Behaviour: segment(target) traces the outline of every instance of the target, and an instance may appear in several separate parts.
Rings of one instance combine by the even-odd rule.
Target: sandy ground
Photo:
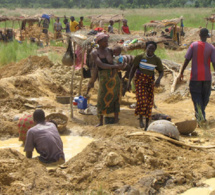
[[[0,162],[0,193],[5,194],[73,194],[101,192],[105,194],[178,194],[192,187],[203,186],[205,185],[201,182],[205,179],[215,177],[215,149],[196,149],[178,146],[171,143],[165,140],[144,134],[140,136],[127,137],[130,133],[142,131],[139,127],[138,117],[134,116],[134,110],[129,108],[129,105],[135,102],[135,94],[131,93],[126,93],[121,102],[120,123],[113,125],[107,125],[97,128],[95,126],[98,122],[98,117],[91,115],[81,115],[78,110],[74,110],[74,119],[70,119],[67,126],[68,130],[77,135],[86,135],[95,138],[95,141],[90,144],[80,153],[68,161],[62,166],[48,170],[36,160],[30,160],[25,158],[22,154],[15,150],[11,149],[1,149]],[[36,107],[43,108],[47,114],[55,112],[62,112],[69,117],[70,113],[70,109],[69,105],[63,105],[56,102],[56,95],[64,96],[69,94],[71,74],[71,67],[64,66],[60,64],[54,64],[46,57],[32,56],[17,63],[12,63],[0,69],[0,121],[1,125],[0,130],[0,139],[5,139],[17,136],[17,123],[14,118],[21,116],[25,113],[32,113]],[[153,109],[153,113],[163,113],[169,115],[173,122],[183,121],[194,118],[193,104],[190,98],[188,87],[188,82],[179,85],[175,93],[170,94],[170,86],[172,82],[172,76],[169,72],[165,71],[165,75],[161,82],[161,86],[156,91],[155,102],[159,109]],[[188,144],[197,145],[213,145],[215,142],[215,121],[214,114],[215,92],[212,92],[211,99],[206,111],[209,124],[208,129],[203,129],[197,128],[194,134],[187,136],[180,136],[180,140]],[[98,83],[91,92],[90,104],[96,105]],[[74,92],[77,96],[80,76],[80,71],[75,71]],[[86,91],[88,80],[83,80],[83,91]],[[186,79],[188,80],[190,72],[186,71]]]

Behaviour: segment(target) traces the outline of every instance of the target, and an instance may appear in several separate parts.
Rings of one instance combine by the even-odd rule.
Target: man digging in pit
[[[63,149],[63,143],[60,136],[57,128],[55,124],[51,122],[46,122],[45,119],[45,114],[43,110],[39,109],[33,113],[33,118],[34,122],[36,125],[28,130],[25,144],[25,148],[24,150],[26,153],[26,157],[28,158],[32,158],[32,154],[35,147],[40,156],[39,157],[39,161],[44,164],[48,164],[53,163],[62,164],[66,161],[65,160]]]

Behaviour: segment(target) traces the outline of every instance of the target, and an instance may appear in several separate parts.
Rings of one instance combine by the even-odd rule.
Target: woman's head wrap
[[[98,33],[96,36],[95,42],[97,43],[101,40],[106,37],[109,38],[109,35],[104,33]]]
[[[157,43],[153,41],[150,41],[146,42],[146,48],[151,44],[152,44],[156,47],[154,48],[157,49]]]

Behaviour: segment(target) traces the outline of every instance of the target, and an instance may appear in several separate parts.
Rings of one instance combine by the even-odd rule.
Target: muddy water
[[[88,137],[74,136],[69,135],[67,136],[61,136],[61,138],[63,142],[66,161],[73,157],[80,152],[89,144],[93,141],[93,139]],[[10,139],[2,141],[0,141],[0,147],[1,149],[6,148],[10,148],[18,150],[21,153],[25,155],[24,148],[22,145],[22,142],[18,141],[18,138],[10,138]],[[32,156],[34,157],[38,156],[38,154],[35,149]]]
[[[181,194],[182,195],[199,195],[197,194],[202,195],[210,195],[214,190],[215,192],[215,178],[211,178],[213,179],[209,179],[203,182],[204,183],[208,185],[208,187],[192,188]]]

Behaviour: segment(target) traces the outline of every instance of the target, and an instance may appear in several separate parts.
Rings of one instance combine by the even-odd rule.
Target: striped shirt
[[[197,42],[193,42],[190,46],[185,56],[185,57],[187,60],[191,60],[192,58],[191,75],[190,80],[193,81],[210,81],[211,79],[211,74],[210,63],[211,61],[215,63],[215,47],[210,44],[206,42],[198,41]]]
[[[155,71],[153,70],[158,66],[156,65],[148,64],[146,59],[141,59],[139,66],[139,68],[151,71]]]

